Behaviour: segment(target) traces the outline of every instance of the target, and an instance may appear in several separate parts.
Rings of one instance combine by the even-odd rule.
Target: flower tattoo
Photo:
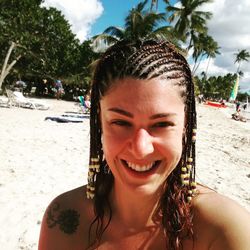
[[[54,227],[58,224],[61,231],[62,231],[67,234],[72,234],[76,231],[79,224],[79,222],[80,214],[76,211],[72,209],[67,209],[62,211],[58,211],[60,210],[60,206],[58,203],[54,203],[56,204],[52,207],[50,207],[47,213],[47,223],[49,228],[53,228]]]

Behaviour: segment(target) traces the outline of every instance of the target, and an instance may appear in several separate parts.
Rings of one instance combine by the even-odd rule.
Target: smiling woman
[[[108,49],[97,63],[93,78],[91,96],[90,133],[90,149],[88,185],[70,191],[55,198],[47,209],[42,224],[39,245],[39,249],[167,249],[249,249],[250,241],[248,236],[250,215],[246,211],[234,202],[201,185],[195,184],[195,159],[196,115],[194,89],[190,69],[184,57],[168,41],[146,40],[134,42],[121,41]]]

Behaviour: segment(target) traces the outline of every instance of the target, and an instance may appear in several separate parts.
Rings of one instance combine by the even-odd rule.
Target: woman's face
[[[176,90],[170,84],[158,79],[146,80],[138,80],[130,78],[126,78],[121,80],[116,81],[113,86],[102,99],[100,103],[101,109],[102,137],[104,154],[107,162],[115,178],[115,188],[129,189],[135,191],[150,193],[156,192],[176,166],[181,156],[182,150],[182,138],[184,127],[184,104]]]

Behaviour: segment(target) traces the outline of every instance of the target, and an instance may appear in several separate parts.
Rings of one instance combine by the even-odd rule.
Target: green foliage
[[[235,54],[236,56],[235,64],[237,62],[244,61],[248,61],[248,60],[250,57],[250,53],[244,49],[242,50],[241,50],[237,53]]]
[[[246,93],[248,92],[243,93],[239,92],[237,96],[237,99],[241,102],[246,102],[247,98],[250,102],[250,94]]]
[[[0,64],[2,64],[6,55],[8,49],[12,41],[18,45],[11,55],[10,62],[21,55],[21,59],[17,63],[8,78],[11,81],[20,77],[24,77],[35,81],[42,78],[55,79],[70,79],[75,75],[87,77],[89,73],[88,66],[96,57],[90,46],[89,41],[81,44],[70,29],[70,25],[65,19],[61,12],[52,7],[48,9],[40,7],[42,0],[1,0],[0,5],[0,22],[1,26],[0,47]]]
[[[207,80],[206,75],[204,71],[201,78],[200,79],[197,75],[194,79],[196,84],[198,88],[197,92],[202,94],[207,98],[222,98],[227,100],[230,96],[231,90],[233,89],[234,83],[238,75],[234,74],[228,74],[224,76],[215,76],[209,77]]]
[[[243,74],[244,73],[240,71],[241,62],[244,61],[249,61],[250,57],[250,53],[247,50],[243,49],[244,50],[239,50],[238,53],[235,53],[236,59],[235,58],[235,63],[238,63],[237,73],[241,74],[242,76]]]
[[[68,74],[67,81],[70,84],[82,84],[85,89],[89,89],[90,81],[91,81],[92,69],[91,67],[94,62],[98,59],[100,55],[92,50],[91,44],[91,40],[85,40],[79,47],[79,58],[75,58],[76,61],[75,68],[70,71],[72,73]]]

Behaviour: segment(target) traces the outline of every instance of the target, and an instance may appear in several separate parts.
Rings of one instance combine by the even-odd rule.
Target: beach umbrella
[[[237,74],[237,77],[235,81],[234,86],[231,92],[229,100],[232,101],[234,101],[236,98],[238,93],[239,83],[239,74]]]

